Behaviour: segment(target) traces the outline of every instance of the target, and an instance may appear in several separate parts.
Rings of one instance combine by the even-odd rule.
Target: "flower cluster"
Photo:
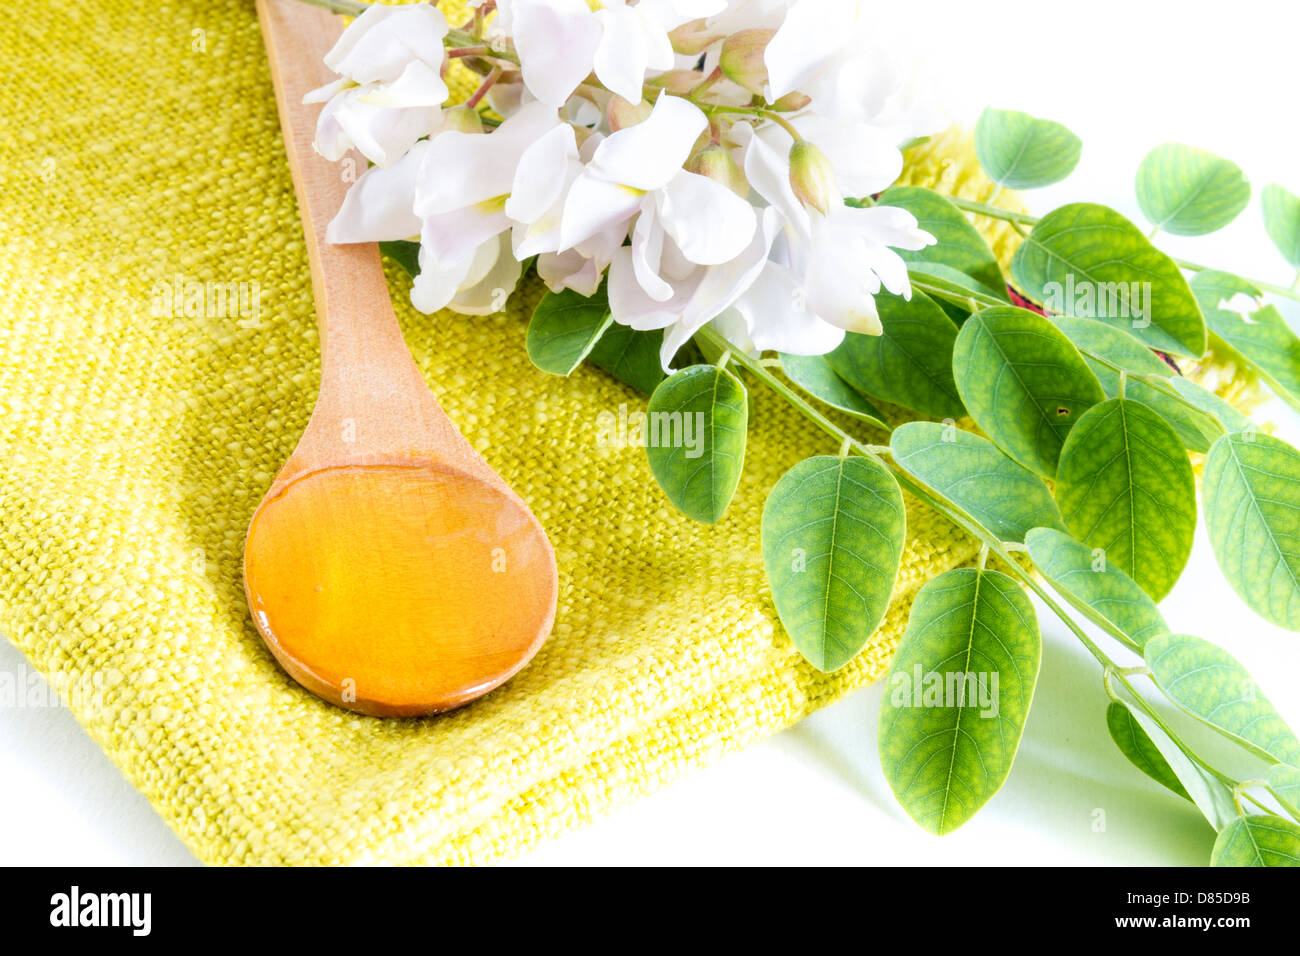
[[[472,23],[455,30],[430,3],[370,7],[347,29],[325,62],[340,78],[307,98],[326,102],[318,122],[317,149],[333,160],[355,147],[374,165],[355,182],[328,233],[334,243],[420,238],[419,271],[411,293],[416,308],[483,314],[499,309],[531,257],[548,287],[594,294],[605,281],[613,320],[639,330],[664,329],[664,366],[693,334],[711,320],[737,348],[818,355],[836,347],[846,331],[879,332],[875,293],[911,294],[905,263],[894,249],[916,250],[934,241],[905,210],[871,204],[869,197],[892,184],[902,168],[901,143],[938,128],[935,113],[921,105],[856,0],[487,0]],[[466,104],[448,108],[444,73],[452,57],[483,75],[482,86]]]

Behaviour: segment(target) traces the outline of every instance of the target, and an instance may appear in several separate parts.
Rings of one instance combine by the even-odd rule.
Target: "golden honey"
[[[553,615],[553,559],[534,519],[522,504],[495,487],[459,472],[430,466],[351,466],[322,469],[294,480],[261,507],[251,523],[245,549],[245,584],[251,613],[267,645],[296,680],[335,703],[369,713],[399,715],[429,713],[451,708],[504,681],[527,662],[545,637]]]

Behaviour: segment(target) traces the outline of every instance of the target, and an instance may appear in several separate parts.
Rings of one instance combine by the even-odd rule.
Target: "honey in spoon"
[[[373,465],[324,468],[297,478],[263,504],[251,524],[244,552],[249,605],[267,645],[290,674],[318,695],[363,712],[397,716],[431,713],[452,708],[502,683],[526,663],[547,634],[554,605],[549,589],[552,558],[531,514],[516,499],[473,477],[445,467]]]

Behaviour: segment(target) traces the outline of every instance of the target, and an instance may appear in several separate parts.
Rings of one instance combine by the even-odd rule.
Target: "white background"
[[[1023,745],[1007,784],[978,817],[955,835],[935,839],[913,826],[892,799],[876,758],[875,723],[882,687],[866,688],[794,728],[533,853],[525,863],[893,863],[922,865],[980,863],[1204,864],[1213,835],[1190,805],[1168,795],[1125,763],[1106,736],[1098,668],[1040,606],[1045,635],[1044,665]],[[1218,151],[1242,165],[1257,191],[1271,181],[1300,192],[1300,138],[1295,47],[1300,31],[1300,5],[1293,2],[993,2],[897,3],[900,47],[919,50],[956,118],[972,122],[984,104],[1024,110],[1066,123],[1084,139],[1083,161],[1067,182],[1028,197],[1036,212],[1073,199],[1108,202],[1141,223],[1132,192],[1134,170],[1147,149],[1170,139]],[[69,864],[192,864],[192,856],[63,709],[0,710],[0,863]],[[1172,628],[1213,639],[1239,656],[1292,725],[1300,727],[1300,637],[1272,628],[1245,608],[1222,579],[1201,533],[1189,569],[1162,608]],[[1288,286],[1294,276],[1264,236],[1256,198],[1232,226],[1208,238],[1159,240],[1169,253]],[[1265,412],[1281,423],[1284,438],[1300,439],[1300,423],[1291,412],[1274,405]],[[21,654],[0,641],[0,671],[27,677]],[[1300,310],[1284,309],[1294,326],[1300,324]]]

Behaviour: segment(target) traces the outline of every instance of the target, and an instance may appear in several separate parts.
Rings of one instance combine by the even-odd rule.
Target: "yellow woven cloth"
[[[250,625],[241,587],[241,544],[250,516],[307,422],[320,373],[308,268],[253,4],[50,0],[7,20],[0,42],[7,80],[0,108],[0,630],[70,697],[75,715],[201,860],[217,863],[483,862],[512,854],[786,725],[881,674],[904,622],[910,594],[931,574],[969,558],[974,548],[939,518],[910,506],[910,541],[893,609],[869,648],[842,672],[823,676],[802,663],[777,624],[761,566],[758,526],[763,497],[783,471],[808,454],[834,452],[827,440],[767,394],[758,393],[743,482],[725,520],[706,528],[677,515],[654,484],[641,450],[599,447],[597,415],[643,400],[597,370],[554,379],[531,368],[523,348],[532,287],[498,317],[421,316],[408,307],[405,277],[389,274],[400,317],[417,362],[452,419],[535,510],[555,544],[561,577],[555,633],[524,672],[480,702],[438,719],[380,721],[320,703],[280,671]],[[974,162],[950,140],[913,158],[910,176],[978,192],[984,185],[961,171]],[[235,283],[262,294],[256,321],[210,295],[165,315],[178,276],[188,298],[199,283]]]

